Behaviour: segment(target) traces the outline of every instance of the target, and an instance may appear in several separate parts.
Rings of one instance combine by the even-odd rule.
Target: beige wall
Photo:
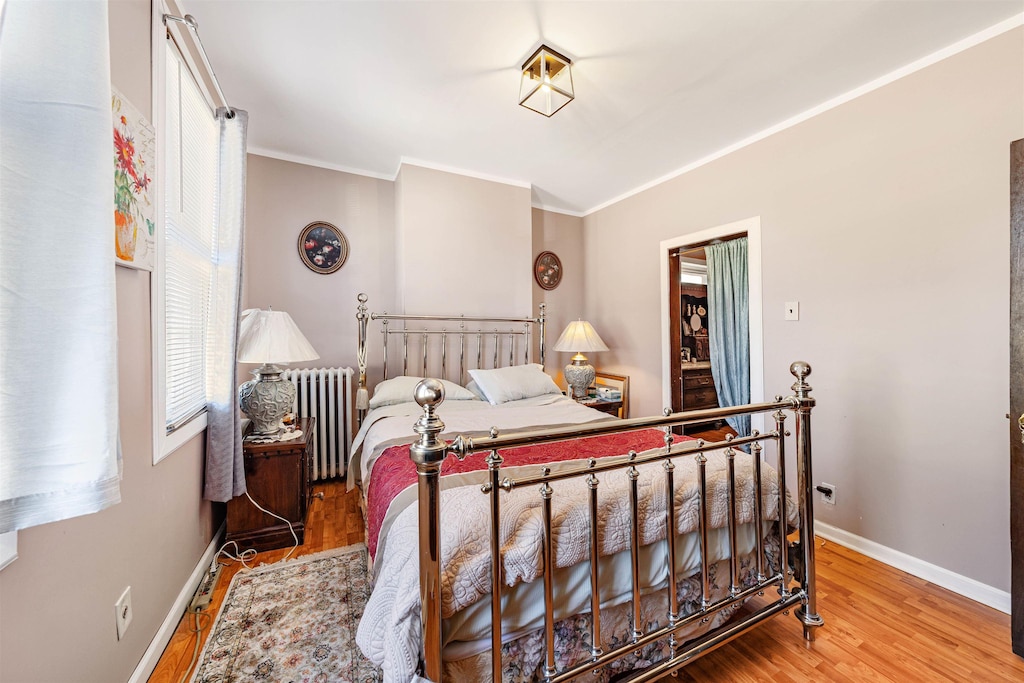
[[[816,506],[819,520],[1002,590],[1009,590],[1007,458],[1009,143],[1024,134],[1024,29],[1017,29],[588,217],[584,220],[586,313],[612,349],[600,365],[631,376],[632,400],[638,414],[655,414],[661,403],[660,241],[753,216],[762,217],[766,393],[788,393],[790,360],[805,359],[813,365],[815,478],[838,485],[836,507]],[[801,321],[783,321],[784,301],[800,300]],[[607,279],[595,264],[615,265],[621,277]]]
[[[572,354],[553,351],[551,348],[569,322],[584,316],[584,289],[583,218],[533,208],[532,216],[533,261],[542,251],[553,251],[559,258],[563,267],[563,277],[558,287],[549,291],[543,290],[532,278],[533,311],[538,311],[539,303],[546,303],[547,313],[547,349],[546,368],[560,386],[566,387],[561,369],[568,363]],[[596,354],[590,360],[596,367],[600,367],[600,357]]]
[[[319,354],[321,359],[303,366],[356,366],[357,336],[356,315],[357,293],[366,292],[372,311],[395,311],[394,246],[394,183],[250,154],[248,160],[243,284],[247,307],[271,307],[288,312]],[[301,262],[296,242],[303,227],[314,221],[326,221],[341,229],[349,243],[350,257],[340,269],[328,275],[314,273]]]
[[[531,220],[530,189],[403,163],[398,176],[399,202],[396,207],[396,237],[398,304],[403,312],[522,316],[531,310],[532,297],[531,278]]]
[[[121,439],[123,454],[122,502],[102,512],[18,532],[18,559],[0,573],[0,680],[13,682],[34,681],[107,682],[128,680],[212,536],[211,505],[201,501],[202,446],[198,438],[154,467],[152,461],[150,273],[117,267],[117,285]],[[150,9],[147,0],[110,2],[112,82],[143,114],[150,116]],[[116,640],[114,606],[124,588],[130,585],[135,616],[124,640]]]
[[[553,297],[567,297],[575,311],[582,311],[582,219],[544,212],[530,213],[528,189],[405,164],[395,182],[376,179],[249,154],[243,298],[247,307],[272,307],[289,312],[322,358],[311,365],[356,367],[356,294],[367,292],[370,311],[523,315],[535,310],[531,270],[533,254],[548,248],[567,254],[573,271]],[[331,275],[317,275],[302,265],[297,253],[297,236],[303,227],[316,219],[333,223],[345,233],[350,245],[349,261]],[[371,381],[378,376],[382,360],[375,345],[370,354]],[[548,335],[557,335],[564,323],[557,319]],[[537,240],[549,246],[530,247]]]

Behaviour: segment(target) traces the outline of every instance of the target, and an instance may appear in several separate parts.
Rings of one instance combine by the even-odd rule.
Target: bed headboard
[[[393,314],[367,312],[367,294],[361,292],[357,298],[358,343],[357,354],[359,377],[356,404],[360,424],[368,408],[369,396],[367,373],[370,346],[377,345],[382,354],[383,379],[408,374],[453,380],[462,385],[466,384],[468,370],[476,368],[494,368],[532,362],[534,325],[538,342],[538,363],[545,364],[545,303],[540,303],[538,317],[499,317]],[[369,341],[368,328],[370,321],[380,321],[380,341],[374,344]]]

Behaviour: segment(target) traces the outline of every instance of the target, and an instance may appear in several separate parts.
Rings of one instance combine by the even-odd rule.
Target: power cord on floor
[[[228,541],[221,546],[215,557],[215,562],[222,556],[229,560],[241,563],[243,568],[241,571],[252,569],[246,561],[252,560],[257,554],[257,550],[250,548],[244,551],[241,550],[236,541]],[[234,546],[234,555],[226,549],[230,546]]]
[[[240,563],[242,567],[238,572],[244,572],[254,568],[247,563],[256,557],[257,551],[251,548],[242,551],[237,542],[232,540],[225,542],[217,552],[211,565],[211,574],[221,556]],[[200,651],[201,633],[207,627],[200,625],[200,617],[207,617],[210,621],[207,626],[212,625],[212,616],[203,612],[201,607],[190,608],[186,611],[193,616],[195,626],[189,629],[195,638],[194,649],[191,661],[179,683],[185,683],[191,674],[197,663]],[[269,515],[286,523],[293,538],[293,545],[286,555],[278,561],[282,562],[286,560],[295,552],[299,545],[299,541],[291,521],[266,509],[258,503],[246,492],[246,496],[256,508]],[[229,546],[233,546],[234,554],[228,550]]]
[[[242,552],[236,541],[228,541],[219,548],[214,561],[223,556],[227,559],[241,563],[244,571],[253,569],[247,562],[255,558],[257,550],[250,548]],[[266,509],[254,500],[247,491],[246,496],[253,506],[268,515],[286,523],[293,538],[293,545],[286,555],[280,561],[287,560],[296,550],[299,545],[298,538],[291,521]],[[234,555],[226,549],[230,546],[234,546]]]
[[[189,614],[193,615],[195,627],[190,629],[195,639],[193,654],[190,662],[179,682],[180,683],[185,683],[191,675],[197,663],[200,651],[201,633],[207,627],[200,625],[200,617],[206,617],[211,620],[206,625],[212,624],[212,619],[211,615],[205,614],[200,607],[188,609]]]
[[[279,561],[286,561],[295,551],[299,545],[298,538],[291,521],[266,509],[260,505],[246,492],[245,495],[256,508],[273,517],[286,523],[293,538],[294,543],[292,547],[284,557]]]

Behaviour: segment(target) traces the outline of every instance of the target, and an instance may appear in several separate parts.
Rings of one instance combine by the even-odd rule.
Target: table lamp
[[[571,364],[564,367],[564,373],[567,383],[572,389],[572,396],[576,401],[586,398],[588,389],[595,380],[595,368],[587,362],[587,358],[582,352],[596,352],[609,350],[590,323],[586,321],[578,320],[570,323],[565,329],[552,348],[556,351],[565,352],[575,352]]]
[[[239,388],[239,407],[252,420],[253,426],[251,434],[263,436],[279,434],[282,427],[282,418],[293,406],[296,393],[295,385],[281,378],[282,369],[276,364],[317,360],[319,356],[286,312],[271,310],[249,309],[243,312],[240,323],[237,361],[241,363],[260,363],[260,367],[252,372],[256,379],[245,382]]]

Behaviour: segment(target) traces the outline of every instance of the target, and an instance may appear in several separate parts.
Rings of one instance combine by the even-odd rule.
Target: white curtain
[[[217,197],[217,223],[214,236],[214,267],[206,353],[208,412],[206,471],[203,497],[209,500],[224,502],[245,492],[240,416],[237,404],[237,377],[236,350],[237,346],[246,173],[246,135],[248,114],[234,109],[230,118],[224,108],[216,112],[220,130],[220,146]]]
[[[119,501],[118,400],[113,208],[113,153],[107,2],[43,2],[6,0],[0,29],[0,533],[98,511]]]

